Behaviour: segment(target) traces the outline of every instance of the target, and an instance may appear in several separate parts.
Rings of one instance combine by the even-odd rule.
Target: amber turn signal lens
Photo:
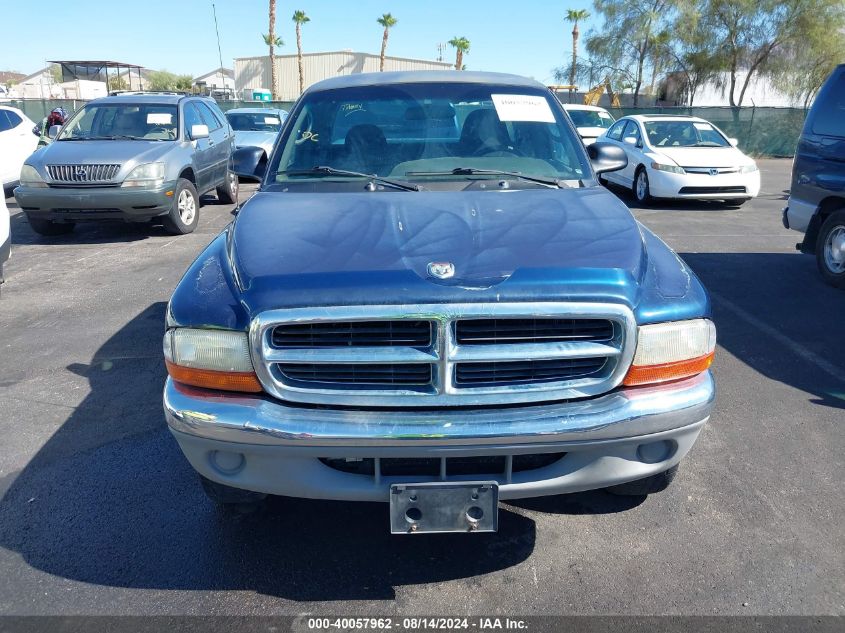
[[[632,386],[659,383],[685,378],[704,372],[711,366],[716,352],[710,352],[709,354],[686,360],[654,365],[637,366],[632,365],[623,381],[623,385]]]
[[[253,393],[257,393],[263,390],[254,372],[229,372],[191,368],[178,365],[166,360],[166,366],[169,374],[173,380],[183,384],[212,389]]]

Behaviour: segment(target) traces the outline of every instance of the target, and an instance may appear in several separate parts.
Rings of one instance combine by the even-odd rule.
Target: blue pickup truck
[[[251,505],[269,494],[320,499],[388,502],[392,533],[495,531],[498,501],[604,488],[619,494],[646,495],[666,488],[709,417],[716,392],[710,370],[716,342],[708,295],[696,276],[671,249],[632,217],[625,205],[597,183],[597,174],[625,167],[624,152],[603,142],[584,147],[555,97],[538,82],[510,75],[463,72],[361,74],[327,80],[310,87],[293,108],[269,162],[248,148],[235,152],[235,171],[261,179],[261,187],[188,269],[169,302],[163,348],[168,372],[163,401],[169,427],[211,498],[224,505]]]

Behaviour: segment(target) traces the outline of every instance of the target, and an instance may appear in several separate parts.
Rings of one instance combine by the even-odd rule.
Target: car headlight
[[[636,352],[631,366],[622,384],[629,386],[658,383],[692,376],[707,370],[713,361],[716,342],[716,331],[714,323],[708,319],[687,320],[639,326]]]
[[[673,173],[682,174],[686,173],[682,167],[676,165],[662,164],[655,161],[651,163],[651,167],[656,170],[661,171]]]
[[[147,163],[139,165],[133,169],[121,185],[123,187],[154,187],[161,186],[164,182],[164,163],[160,162],[154,163]]]
[[[758,171],[758,168],[756,164],[753,163],[748,165],[744,165],[740,167],[740,173],[752,173]]]
[[[32,166],[28,164],[24,164],[21,169],[19,180],[21,186],[25,187],[44,188],[48,186],[37,170]]]
[[[261,392],[262,388],[255,373],[250,356],[248,338],[246,332],[185,328],[176,328],[167,331],[164,336],[163,347],[167,370],[173,380],[185,384],[214,389],[247,392]]]

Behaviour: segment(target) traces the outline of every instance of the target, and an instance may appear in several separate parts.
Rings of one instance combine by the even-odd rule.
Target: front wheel
[[[169,212],[163,219],[165,229],[172,234],[181,235],[193,232],[198,223],[199,213],[199,197],[193,184],[188,179],[180,178],[175,189],[173,203]]]
[[[217,187],[216,191],[219,202],[226,204],[236,204],[238,200],[239,186],[238,176],[232,170],[227,170],[225,183]]]
[[[636,174],[633,188],[633,192],[636,199],[640,204],[645,205],[650,203],[652,199],[650,192],[649,180],[645,168],[641,168]]]
[[[680,465],[676,465],[667,470],[645,478],[620,484],[606,488],[607,491],[615,495],[622,496],[642,496],[657,493],[666,489],[672,482],[675,479]]]
[[[38,234],[44,236],[58,236],[71,233],[74,229],[76,223],[68,222],[61,223],[39,218],[34,218],[27,213],[27,220],[33,230]]]
[[[845,288],[845,208],[831,214],[822,225],[819,233],[816,250],[817,265],[824,280],[834,287]]]

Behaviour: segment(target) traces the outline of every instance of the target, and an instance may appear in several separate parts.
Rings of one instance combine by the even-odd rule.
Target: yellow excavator
[[[597,106],[602,94],[607,91],[610,101],[610,106],[613,108],[620,108],[621,105],[618,94],[613,91],[610,82],[609,77],[605,77],[604,81],[591,89],[584,95],[584,105]]]

